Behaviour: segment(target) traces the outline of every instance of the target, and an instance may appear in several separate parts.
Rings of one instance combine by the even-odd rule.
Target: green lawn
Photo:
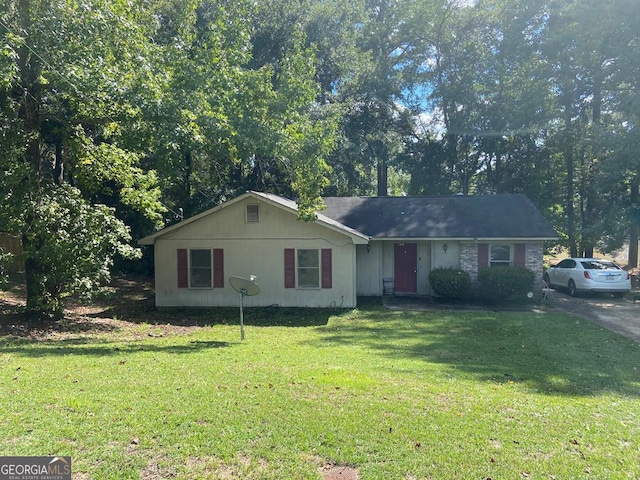
[[[323,465],[345,465],[357,470],[361,479],[607,479],[640,478],[640,345],[575,317],[553,313],[501,312],[390,312],[373,303],[352,311],[247,309],[246,341],[240,342],[236,308],[212,312],[155,312],[144,305],[131,306],[132,318],[126,318],[126,307],[115,310],[90,309],[84,314],[96,318],[89,326],[78,314],[55,328],[26,331],[16,326],[19,319],[7,306],[0,321],[4,332],[0,338],[0,455],[71,455],[75,478],[120,479],[130,478],[229,479],[320,479]],[[163,325],[174,318],[174,326]]]

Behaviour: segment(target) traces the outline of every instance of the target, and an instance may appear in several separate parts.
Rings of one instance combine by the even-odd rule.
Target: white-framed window
[[[212,288],[213,261],[212,263],[212,249],[191,249],[189,252],[189,265],[190,287],[193,288]]]
[[[512,265],[513,259],[513,250],[511,245],[501,244],[494,245],[490,245],[489,252],[489,264],[491,267],[498,266],[508,266]]]
[[[320,288],[320,276],[321,272],[320,261],[320,249],[297,249],[296,253],[297,261],[297,284],[298,288]]]
[[[245,218],[247,223],[260,223],[260,208],[259,204],[247,204],[245,211]]]

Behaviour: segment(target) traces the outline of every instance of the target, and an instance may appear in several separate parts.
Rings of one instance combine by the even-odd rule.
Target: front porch
[[[435,241],[418,239],[398,240],[394,239],[386,240],[373,240],[367,245],[357,245],[356,253],[357,293],[362,296],[401,295],[428,295],[432,294],[428,279],[429,272],[433,269],[446,267],[460,268],[460,241]]]
[[[536,277],[534,289],[542,286],[543,260],[543,241],[530,241],[526,243],[503,241],[492,243],[480,242],[476,240],[454,239],[449,240],[401,239],[372,239],[369,245],[356,245],[356,290],[358,296],[400,295],[405,296],[428,296],[433,294],[428,277],[431,270],[438,268],[458,268],[468,272],[471,276],[472,286],[477,283],[478,271],[483,265],[488,266],[492,260],[491,256],[492,248],[499,245],[502,252],[509,251],[507,260],[508,264],[523,266],[533,271]]]

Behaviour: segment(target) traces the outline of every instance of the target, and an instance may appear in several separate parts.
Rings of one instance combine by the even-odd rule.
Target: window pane
[[[212,273],[211,250],[191,250],[190,253],[191,262],[190,277],[190,286],[197,288],[210,288],[212,285]]]
[[[198,268],[206,267],[210,268],[211,264],[211,250],[191,250],[191,266]]]
[[[298,269],[298,286],[301,288],[319,288],[319,269],[302,269]]]
[[[297,253],[298,266],[297,270],[298,274],[298,288],[319,288],[320,284],[320,271],[319,250],[315,249],[299,249]]]
[[[506,267],[510,266],[510,262],[499,261],[497,262],[491,262],[490,265],[492,267]]]
[[[490,245],[490,260],[489,264],[493,267],[500,266],[509,266],[511,263],[511,245]]]
[[[304,250],[300,249],[302,250],[298,250],[298,266],[302,267],[319,268],[319,259],[318,250],[315,249],[311,250]]]
[[[581,261],[583,268],[587,269],[604,270],[619,270],[620,268],[616,265],[612,263],[603,261]]]
[[[491,261],[494,262],[510,262],[510,246],[497,245],[495,246],[491,246]]]

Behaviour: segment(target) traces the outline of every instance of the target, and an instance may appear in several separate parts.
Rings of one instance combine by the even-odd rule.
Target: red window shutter
[[[223,249],[213,249],[213,264],[214,262],[213,271],[213,288],[224,288],[224,258]]]
[[[525,267],[525,254],[526,248],[525,244],[516,244],[515,247],[515,253],[514,260],[515,266],[520,267]]]
[[[488,244],[478,244],[478,269],[489,266],[489,259]]]
[[[332,249],[321,249],[321,287],[327,289],[332,288]]]
[[[188,288],[188,253],[187,249],[177,249],[177,278],[178,288]]]
[[[295,288],[295,249],[284,249],[284,266],[285,288]]]

